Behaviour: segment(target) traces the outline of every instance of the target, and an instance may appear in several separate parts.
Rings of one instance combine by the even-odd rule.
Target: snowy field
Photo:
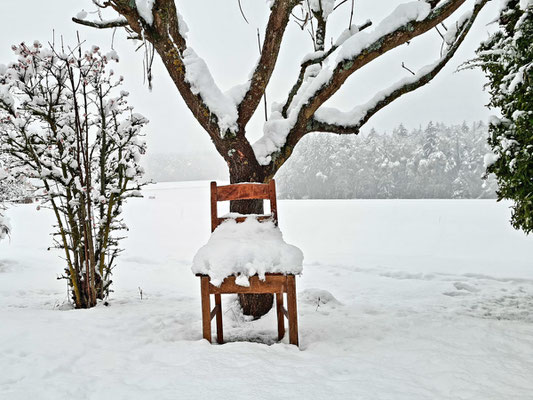
[[[63,267],[56,251],[48,251],[51,214],[32,205],[20,205],[8,211],[14,230],[11,240],[0,242],[0,399],[271,399],[533,399],[533,240],[508,226],[508,204],[487,200],[329,200],[279,201],[280,224],[286,242],[299,246],[305,254],[303,275],[297,281],[301,349],[276,341],[276,324],[273,312],[256,322],[245,322],[233,297],[223,297],[226,345],[210,345],[201,339],[199,281],[190,271],[192,257],[209,236],[208,184],[204,182],[158,184],[145,190],[145,199],[131,200],[124,209],[131,230],[114,276],[114,290],[109,307],[99,306],[90,310],[72,310],[66,305],[66,282],[55,279]]]

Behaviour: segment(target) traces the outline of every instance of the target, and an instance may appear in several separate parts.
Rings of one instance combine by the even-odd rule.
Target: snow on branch
[[[372,25],[372,21],[368,20],[359,26],[353,25],[342,33],[333,45],[328,51],[319,51],[306,55],[302,61],[300,73],[296,83],[292,88],[286,101],[282,109],[282,115],[286,118],[288,108],[291,104],[294,97],[303,83],[309,67],[322,62],[334,52],[345,41],[349,38]]]
[[[489,0],[482,0],[476,4],[475,8],[464,14],[455,25],[451,26],[444,38],[447,46],[443,54],[439,60],[422,68],[415,74],[399,81],[390,87],[377,93],[372,99],[365,104],[356,107],[348,112],[343,112],[336,109],[321,107],[316,111],[314,117],[307,126],[307,132],[319,131],[326,132],[356,134],[365,123],[377,112],[398,98],[428,83],[434,78],[453,56],[463,41],[473,24],[479,12]]]
[[[191,97],[182,94],[190,109],[198,110],[200,105],[206,108],[208,120],[214,115],[218,128],[218,137],[223,138],[229,132],[235,134],[238,130],[237,120],[239,115],[237,108],[238,102],[242,100],[244,92],[249,88],[245,85],[239,85],[224,93],[216,83],[206,63],[187,43],[188,27],[182,16],[173,5],[172,10],[175,16],[171,19],[176,23],[168,22],[166,34],[177,58],[183,65],[183,74],[171,75],[180,91],[189,91],[196,98],[196,106],[186,101]]]
[[[98,21],[98,20],[89,21],[82,18],[74,17],[72,19],[73,22],[83,25],[99,29],[104,29],[120,27],[124,27],[128,26],[128,22],[125,18],[121,17],[115,19]]]
[[[217,122],[220,129],[221,136],[223,137],[227,131],[234,133],[238,131],[237,121],[238,115],[237,106],[232,97],[228,96],[222,92],[215,82],[211,74],[205,61],[196,54],[193,49],[189,47],[183,52],[182,56],[183,64],[185,68],[185,81],[189,83],[192,93],[200,96],[205,104],[213,114],[217,115]]]

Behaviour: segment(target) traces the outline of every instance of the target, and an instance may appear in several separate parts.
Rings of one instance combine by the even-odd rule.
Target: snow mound
[[[228,220],[219,225],[212,234],[207,244],[200,248],[193,259],[192,272],[196,274],[205,274],[210,276],[212,285],[219,286],[226,277],[233,275],[237,277],[236,281],[238,285],[249,286],[248,278],[256,274],[263,280],[266,273],[298,274],[302,272],[303,254],[299,248],[288,244],[283,239],[282,234],[278,227],[271,221],[260,222],[254,218],[248,218],[243,222],[238,224],[235,220]]]
[[[335,298],[332,293],[326,290],[319,289],[313,288],[302,290],[299,295],[299,300],[304,303],[316,306],[322,306],[326,305],[333,306],[332,308],[343,304]]]

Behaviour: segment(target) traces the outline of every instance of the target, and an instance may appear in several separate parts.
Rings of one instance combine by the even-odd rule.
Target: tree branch
[[[306,72],[309,66],[321,63],[335,51],[343,42],[338,40],[327,52],[317,52],[315,57],[305,61],[301,65],[300,72],[296,82],[291,89],[288,97],[282,109],[282,115],[287,118],[287,113],[290,106],[294,97],[303,83]],[[371,26],[372,22],[369,20],[357,28],[357,32],[353,33],[355,34]]]
[[[260,59],[256,66],[251,79],[249,88],[240,104],[238,106],[239,117],[237,122],[242,134],[244,135],[244,128],[256,110],[265,91],[277,61],[278,56],[283,36],[290,18],[292,10],[299,2],[298,0],[276,0],[273,5],[265,33]]]
[[[120,18],[115,20],[103,21],[89,21],[73,17],[72,21],[78,24],[95,28],[100,29],[104,29],[120,27],[124,27],[128,26],[128,21],[124,18]]]

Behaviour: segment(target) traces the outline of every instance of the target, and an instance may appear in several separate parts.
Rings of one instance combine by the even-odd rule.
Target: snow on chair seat
[[[283,240],[281,231],[272,220],[258,221],[255,216],[249,216],[244,222],[238,223],[233,219],[226,220],[215,229],[206,245],[199,249],[193,260],[193,265],[192,269],[195,274],[209,275],[212,285],[219,286],[226,277],[235,275],[237,284],[243,286],[249,286],[249,277],[256,275],[263,281],[266,273],[299,274],[302,270],[303,255],[300,249],[287,243]]]
[[[300,249],[285,242],[277,225],[277,213],[275,181],[271,180],[269,184],[245,183],[217,187],[216,182],[211,182],[211,198],[212,234],[207,244],[200,248],[193,260],[192,272],[201,278],[202,315],[203,337],[211,342],[211,321],[216,315],[217,329],[217,343],[223,343],[221,294],[232,293],[270,293],[276,295],[278,326],[278,340],[282,339],[285,333],[284,316],[289,320],[289,343],[298,345],[297,309],[296,300],[295,275],[300,274],[302,270],[303,255]],[[253,199],[270,199],[271,215],[243,215],[232,213],[223,217],[218,217],[217,202],[228,200],[250,200]],[[215,308],[210,310],[210,294],[215,295]],[[287,294],[287,309],[284,308],[284,293]]]

